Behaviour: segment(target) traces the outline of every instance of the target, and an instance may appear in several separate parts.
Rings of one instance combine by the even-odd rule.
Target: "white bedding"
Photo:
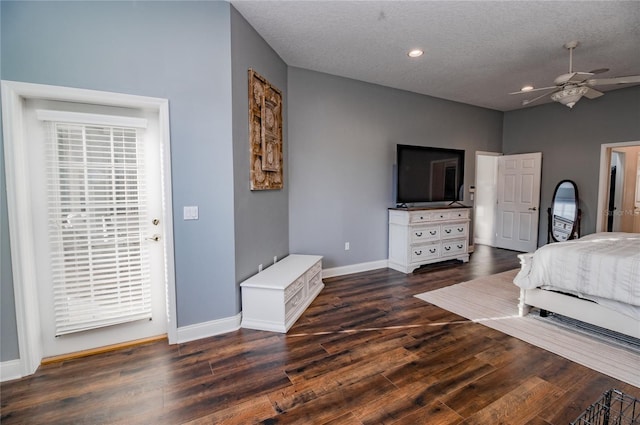
[[[640,234],[613,232],[592,234],[576,240],[549,244],[537,249],[531,261],[530,267],[524,267],[514,279],[514,283],[521,288],[530,289],[539,287],[573,294],[583,298],[592,300],[604,305],[608,304],[615,308],[619,302],[629,308],[622,312],[633,317],[639,315],[640,309]]]

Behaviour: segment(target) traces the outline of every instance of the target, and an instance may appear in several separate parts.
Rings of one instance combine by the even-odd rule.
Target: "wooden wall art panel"
[[[281,91],[272,85],[263,77],[249,68],[249,125],[251,190],[259,190],[282,189],[283,185],[282,126],[282,98]]]

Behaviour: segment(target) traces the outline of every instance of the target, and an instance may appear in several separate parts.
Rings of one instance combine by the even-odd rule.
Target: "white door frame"
[[[619,147],[637,146],[640,145],[640,140],[638,141],[634,141],[610,143],[601,145],[599,183],[596,222],[596,232],[606,232],[606,218],[608,195],[609,172],[610,154],[612,148]]]
[[[162,183],[165,263],[165,274],[167,289],[167,332],[170,345],[177,342],[177,328],[171,181],[169,114],[168,100],[164,99],[82,89],[8,81],[3,80],[1,84],[2,92],[2,111],[8,215],[16,316],[19,349],[21,377],[35,372],[42,360],[42,348],[36,280],[35,241],[32,226],[30,191],[29,166],[23,122],[23,104],[25,99],[45,99],[150,110],[158,114],[160,141],[164,179]]]

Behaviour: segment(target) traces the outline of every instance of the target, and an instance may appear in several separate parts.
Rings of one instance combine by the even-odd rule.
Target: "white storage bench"
[[[292,254],[259,273],[241,283],[242,307],[242,318],[241,327],[245,328],[286,333],[324,287],[322,280],[322,256]]]

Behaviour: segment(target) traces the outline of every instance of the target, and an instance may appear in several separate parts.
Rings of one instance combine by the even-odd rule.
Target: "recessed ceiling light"
[[[407,53],[409,57],[416,58],[422,56],[424,53],[424,51],[419,49],[415,49],[413,50],[412,50]]]
[[[523,92],[527,92],[532,90],[535,88],[531,85],[527,85],[521,88],[522,93]]]

